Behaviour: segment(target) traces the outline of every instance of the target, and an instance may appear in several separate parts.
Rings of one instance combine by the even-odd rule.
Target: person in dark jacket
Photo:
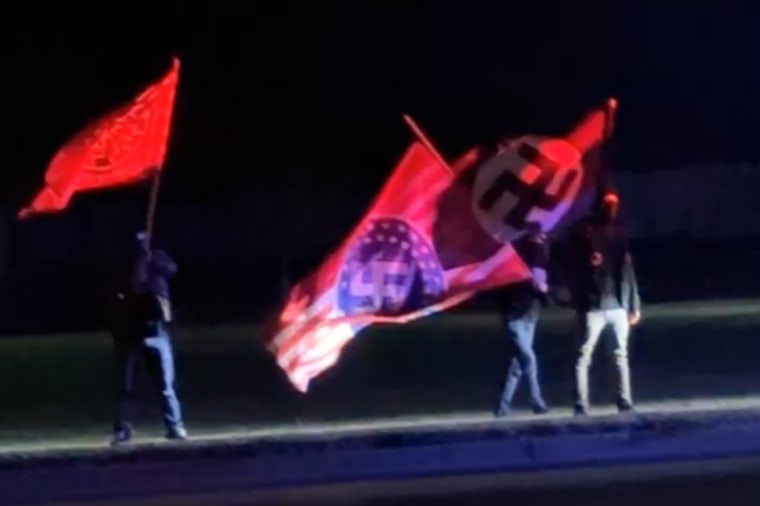
[[[163,251],[159,249],[148,250],[145,246],[145,234],[141,231],[137,236],[139,248],[136,262],[132,273],[131,286],[132,290],[138,293],[143,292],[150,292],[157,296],[168,300],[170,298],[169,287],[169,279],[175,276],[177,269],[176,263]]]
[[[512,352],[512,356],[507,377],[495,416],[504,416],[509,413],[514,395],[520,379],[524,377],[529,388],[532,410],[537,414],[547,413],[548,409],[542,395],[538,375],[538,363],[533,347],[535,331],[542,306],[546,305],[548,288],[547,282],[548,256],[548,246],[546,237],[538,223],[531,223],[526,235],[515,243],[515,249],[533,273],[533,279],[507,286],[502,292],[503,300],[502,316]]]
[[[115,343],[115,353],[117,372],[117,405],[113,444],[125,443],[131,440],[132,429],[128,421],[136,367],[141,360],[145,362],[148,372],[160,391],[167,439],[187,439],[187,433],[183,423],[181,406],[176,393],[174,360],[168,325],[173,320],[169,295],[169,279],[176,274],[177,267],[174,261],[162,250],[149,250],[143,246],[145,236],[138,234],[140,247],[128,287],[116,295],[112,333]]]
[[[579,343],[576,366],[575,415],[586,415],[589,406],[588,373],[594,350],[603,331],[608,325],[612,328],[615,340],[614,355],[619,378],[617,401],[619,411],[624,412],[633,410],[628,352],[629,329],[641,320],[641,304],[633,262],[623,228],[617,222],[619,198],[614,191],[608,190],[604,194],[594,214],[579,225],[572,245],[574,258],[573,273],[575,279],[573,285],[573,304],[577,315]]]

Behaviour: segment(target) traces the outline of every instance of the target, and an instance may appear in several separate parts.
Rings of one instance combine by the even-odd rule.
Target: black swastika
[[[562,202],[579,173],[576,169],[567,170],[556,194],[552,195],[547,194],[546,190],[556,176],[560,168],[554,161],[546,157],[530,144],[522,143],[518,149],[517,155],[529,164],[533,164],[541,170],[537,179],[531,184],[526,183],[513,173],[509,171],[503,171],[488,190],[483,194],[478,203],[479,207],[485,212],[489,212],[507,190],[519,200],[511,211],[502,219],[504,224],[518,230],[523,230],[527,227],[526,219],[531,210],[535,207],[548,211],[552,211]]]

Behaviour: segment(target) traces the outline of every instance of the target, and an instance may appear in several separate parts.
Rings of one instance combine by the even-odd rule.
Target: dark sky
[[[181,57],[183,65],[168,165],[170,191],[196,196],[244,189],[248,185],[280,191],[288,185],[335,185],[377,187],[411,137],[399,117],[407,111],[422,124],[446,156],[454,157],[467,147],[507,134],[526,132],[557,133],[569,127],[583,112],[613,93],[621,102],[617,136],[619,166],[641,170],[659,169],[692,162],[759,160],[760,76],[758,9],[749,2],[694,2],[692,7],[643,0],[616,2],[470,2],[388,2],[322,2],[204,2],[91,4],[86,7],[31,5],[3,13],[3,118],[5,200],[19,206],[40,185],[45,165],[57,147],[91,117],[123,101],[164,71],[172,53]]]
[[[760,161],[760,85],[760,18],[751,2],[673,2],[640,0],[467,2],[417,1],[394,6],[389,2],[175,2],[86,2],[37,3],[32,0],[6,5],[0,15],[2,183],[0,189],[0,280],[14,302],[0,306],[19,328],[92,324],[89,308],[98,307],[108,279],[117,280],[113,265],[124,265],[137,227],[144,226],[146,186],[77,196],[66,212],[21,223],[12,218],[42,185],[45,168],[54,152],[87,121],[128,99],[164,72],[176,53],[183,63],[157,218],[157,243],[172,252],[184,269],[175,291],[194,317],[250,318],[250,308],[269,304],[278,296],[285,257],[289,276],[295,279],[317,264],[353,226],[412,138],[400,115],[409,112],[425,128],[443,154],[452,159],[470,146],[521,133],[559,134],[611,94],[620,98],[615,169],[655,170],[698,162]]]

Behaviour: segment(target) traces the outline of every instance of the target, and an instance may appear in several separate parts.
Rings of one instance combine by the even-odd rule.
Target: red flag
[[[34,214],[56,212],[65,209],[74,193],[134,183],[147,178],[161,169],[164,161],[172,117],[174,100],[179,76],[180,61],[174,57],[171,69],[159,80],[148,87],[128,104],[94,121],[59,149],[49,165],[45,175],[45,186],[36,196],[29,206],[20,211],[18,218],[22,219]]]
[[[363,328],[374,323],[403,323],[453,306],[469,298],[477,292],[528,279],[532,275],[510,244],[524,232],[526,221],[539,221],[547,233],[557,224],[580,191],[583,170],[581,160],[583,153],[602,138],[602,128],[596,129],[595,117],[581,123],[580,134],[563,139],[547,139],[531,136],[519,139],[486,161],[473,157],[450,170],[424,143],[416,142],[411,145],[367,213],[335,252],[313,273],[292,288],[283,308],[266,337],[267,346],[296,388],[305,393],[311,380],[336,362],[344,345]]]

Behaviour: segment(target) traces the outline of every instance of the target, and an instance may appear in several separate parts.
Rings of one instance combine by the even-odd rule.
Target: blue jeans
[[[528,384],[531,401],[533,406],[545,406],[538,379],[538,368],[536,356],[533,347],[534,336],[540,310],[540,302],[535,300],[529,311],[519,318],[505,318],[506,333],[510,341],[513,355],[510,365],[507,379],[501,396],[499,409],[503,411],[509,409],[520,379],[524,376]]]
[[[175,389],[175,372],[172,347],[170,336],[163,330],[158,336],[148,337],[134,343],[117,343],[115,353],[117,372],[117,386],[118,394],[116,419],[114,427],[115,431],[123,430],[128,422],[133,395],[135,374],[138,362],[142,359],[145,363],[149,374],[161,393],[164,422],[167,430],[171,431],[183,427],[181,407]]]

